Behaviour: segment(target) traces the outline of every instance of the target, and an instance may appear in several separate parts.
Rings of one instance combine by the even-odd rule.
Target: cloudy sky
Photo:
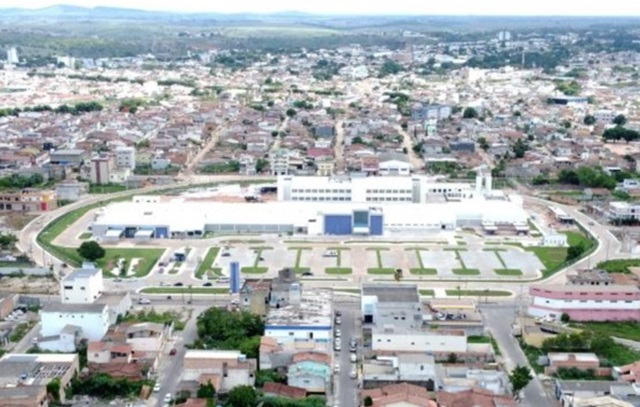
[[[198,12],[204,11],[215,12],[251,12],[298,11],[331,14],[420,14],[443,15],[576,15],[599,16],[640,16],[640,0],[609,0],[605,1],[589,0],[454,0],[450,1],[432,0],[259,0],[74,0],[0,0],[0,7],[19,7],[38,8],[58,4],[68,4],[84,6],[108,6],[171,11]]]

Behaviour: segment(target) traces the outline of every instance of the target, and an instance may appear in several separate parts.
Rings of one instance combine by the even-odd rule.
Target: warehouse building
[[[178,198],[167,202],[152,199],[136,200],[129,202],[113,203],[99,212],[92,226],[94,236],[103,241],[116,241],[122,238],[134,239],[200,237],[207,232],[226,233],[290,233],[312,235],[349,235],[378,236],[436,230],[453,230],[457,227],[485,227],[489,225],[498,226],[523,227],[527,225],[527,215],[519,202],[481,198],[456,202],[415,204],[411,203],[380,203],[374,204],[346,202],[278,202],[256,203],[188,202]]]

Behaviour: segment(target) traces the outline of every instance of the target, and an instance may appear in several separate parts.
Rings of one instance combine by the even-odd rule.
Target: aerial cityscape
[[[640,407],[640,25],[640,8],[631,2],[592,5],[571,0],[536,5],[465,1],[430,6],[413,0],[303,4],[292,1],[185,2],[181,6],[161,2],[10,0],[0,6],[0,407],[171,407]]]

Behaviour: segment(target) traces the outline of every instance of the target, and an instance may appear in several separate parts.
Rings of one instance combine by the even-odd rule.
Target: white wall
[[[373,333],[372,338],[372,351],[400,351],[409,352],[413,351],[420,352],[466,352],[467,348],[467,341],[465,336],[434,335],[421,333],[411,334],[399,334]]]
[[[164,334],[158,337],[136,338],[132,338],[126,339],[127,343],[131,345],[133,350],[138,351],[144,351],[157,352],[161,350],[164,342]]]
[[[101,351],[99,352],[93,352],[95,353],[88,352],[87,355],[87,359],[89,363],[96,363],[103,364],[108,363],[111,359],[110,355],[110,351]]]
[[[39,348],[46,351],[71,353],[76,351],[75,342],[73,337],[68,335],[62,335],[56,339],[52,340],[48,340],[43,342],[39,342],[38,345]]]
[[[640,301],[634,300],[579,300],[549,299],[541,297],[533,297],[533,305],[548,307],[558,309],[606,309],[629,310],[636,310],[640,309]]]
[[[289,330],[273,329],[266,327],[264,336],[276,338],[279,343],[287,343],[297,341],[302,341],[329,342],[332,338],[332,332],[330,329],[326,330],[320,330],[308,329],[304,327],[297,327],[294,329]]]
[[[85,313],[79,312],[75,313],[42,311],[40,312],[42,326],[41,331],[41,336],[48,336],[59,335],[63,328],[67,325],[79,326],[82,330],[80,337],[95,341],[101,340],[107,331],[109,324],[108,311],[106,306],[103,313]]]
[[[61,299],[62,303],[92,303],[100,296],[104,289],[102,273],[98,272],[94,274],[85,276],[69,276],[73,278],[64,279],[61,283]]]

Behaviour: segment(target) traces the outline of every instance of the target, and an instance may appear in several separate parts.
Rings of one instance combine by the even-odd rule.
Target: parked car
[[[165,403],[170,403],[172,399],[172,395],[169,393],[165,395],[164,400]]]
[[[357,372],[354,370],[352,370],[349,375],[351,379],[356,379],[357,377]]]
[[[323,257],[338,257],[338,251],[336,250],[327,250],[323,253]]]
[[[304,272],[303,271],[302,276],[313,276],[313,273],[308,271]]]
[[[223,257],[230,257],[230,253],[228,252],[224,252],[220,255]]]
[[[151,301],[147,298],[141,298],[138,300],[138,304],[142,305],[146,305],[151,304]]]
[[[205,287],[211,287],[212,285],[212,283],[210,282],[206,282],[202,285]]]
[[[336,325],[340,325],[341,323],[341,318],[342,317],[338,316],[335,319],[335,323]]]
[[[334,367],[334,373],[339,373],[340,371],[340,366],[339,364],[335,364]]]
[[[172,348],[169,353],[170,356],[172,356],[176,355],[177,351],[177,349],[176,348]]]
[[[350,362],[352,363],[356,363],[357,361],[357,355],[355,353],[351,353],[350,356]]]
[[[184,284],[182,282],[178,282],[173,285],[176,287],[182,287]]]
[[[336,338],[340,338],[341,337],[341,333],[340,329],[335,329],[334,334]]]
[[[159,382],[156,382],[154,386],[153,391],[154,392],[156,393],[160,391],[161,386]]]

